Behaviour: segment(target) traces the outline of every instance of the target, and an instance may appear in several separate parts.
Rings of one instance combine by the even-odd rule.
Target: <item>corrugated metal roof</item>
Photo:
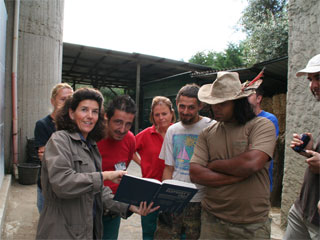
[[[107,87],[130,88],[135,88],[137,71],[137,64],[141,65],[140,78],[141,84],[147,83],[147,82],[190,71],[203,71],[212,70],[209,67],[190,63],[163,58],[137,53],[129,53],[80,45],[68,43],[63,43],[63,56],[62,77],[62,81],[71,83],[92,85],[97,88],[103,86]]]
[[[233,69],[225,70],[227,71],[238,72],[240,77],[241,82],[245,82],[247,80],[252,80],[265,66],[263,81],[262,85],[266,96],[272,96],[279,93],[287,93],[287,83],[288,61],[288,57],[287,56],[269,60],[264,62],[258,63],[249,68]],[[194,77],[206,79],[208,83],[212,82],[216,79],[216,75],[217,71],[213,70],[209,71],[195,72],[191,75]]]

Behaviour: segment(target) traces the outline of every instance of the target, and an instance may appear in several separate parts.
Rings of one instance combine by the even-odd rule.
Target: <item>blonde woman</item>
[[[152,99],[150,117],[150,121],[153,125],[145,129],[139,133],[136,137],[136,152],[133,157],[133,160],[138,163],[141,167],[142,177],[147,178],[152,178],[157,180],[162,181],[162,176],[165,165],[163,160],[159,159],[159,155],[166,132],[170,125],[175,122],[176,119],[172,103],[169,98],[162,96],[157,96]],[[158,211],[154,213],[147,216],[142,216],[141,220],[143,235],[143,239],[153,239],[153,236],[156,229]]]
[[[35,147],[37,148],[38,156],[41,162],[45,150],[45,146],[51,136],[56,130],[55,126],[54,119],[58,110],[63,106],[68,97],[69,97],[73,94],[73,90],[71,86],[66,83],[59,83],[52,88],[51,95],[51,103],[53,107],[53,111],[50,114],[36,122],[34,133],[35,139]],[[37,184],[38,185],[37,190],[37,205],[39,213],[40,213],[43,207],[43,198],[40,177],[41,173],[39,170],[39,174]]]

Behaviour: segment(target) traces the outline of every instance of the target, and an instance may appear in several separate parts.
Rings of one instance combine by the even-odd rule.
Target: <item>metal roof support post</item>
[[[20,9],[20,0],[16,0],[15,2],[14,19],[13,43],[12,64],[12,116],[13,126],[12,130],[13,144],[13,172],[16,179],[18,178],[18,167],[17,169],[19,151],[18,150],[18,102],[17,97],[18,99],[17,86],[17,75],[18,57],[18,53],[19,31]]]
[[[136,101],[137,110],[135,118],[135,134],[137,134],[139,130],[139,103],[140,87],[140,78],[141,64],[139,63],[137,63],[137,67],[136,82],[136,98],[135,103]]]

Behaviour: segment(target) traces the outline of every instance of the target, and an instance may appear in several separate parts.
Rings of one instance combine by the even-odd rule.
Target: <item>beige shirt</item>
[[[274,125],[267,118],[257,117],[243,125],[239,125],[234,123],[227,123],[219,122],[205,129],[199,136],[191,162],[206,166],[210,162],[216,160],[229,159],[238,155],[250,149],[255,149],[264,152],[272,158],[276,139]],[[270,206],[269,199],[270,196],[268,172],[269,162],[263,168],[243,181],[234,184],[217,187],[206,187],[205,197],[202,202],[202,206],[209,212],[217,217],[230,222],[239,223],[248,223],[261,222],[267,219]]]

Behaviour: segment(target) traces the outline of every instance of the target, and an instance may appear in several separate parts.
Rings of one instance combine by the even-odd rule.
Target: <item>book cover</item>
[[[115,200],[133,205],[139,206],[141,201],[147,201],[147,203],[154,202],[154,206],[160,206],[160,210],[166,212],[181,212],[186,205],[198,191],[195,185],[191,183],[188,183],[175,180],[166,180],[162,182],[154,179],[142,178],[130,175],[124,175],[121,181],[117,191],[115,195],[114,200]]]

